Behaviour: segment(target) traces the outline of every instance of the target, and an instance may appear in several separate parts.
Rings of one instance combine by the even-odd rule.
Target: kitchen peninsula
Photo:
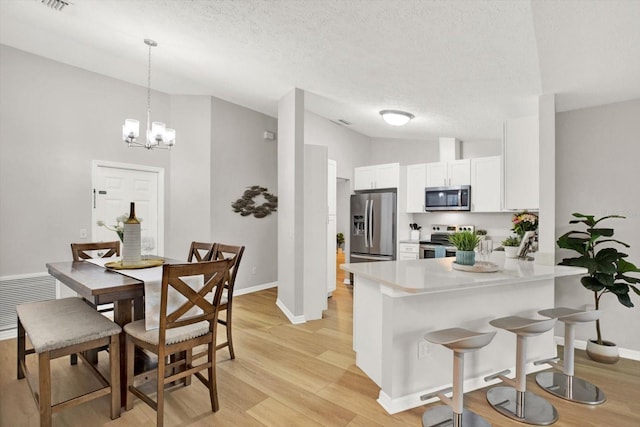
[[[451,267],[456,258],[444,258],[345,264],[341,267],[355,276],[353,292],[353,347],[356,354],[356,364],[381,388],[378,401],[390,414],[426,404],[419,397],[452,384],[451,351],[443,347],[427,343],[422,337],[426,332],[453,327],[460,327],[481,331],[493,330],[488,321],[499,317],[511,315],[538,317],[537,310],[554,307],[554,277],[585,274],[586,269],[571,267],[539,265],[531,261],[504,259],[504,252],[494,252],[490,260],[499,266],[499,271],[491,273],[479,273],[455,270]],[[511,378],[515,373],[515,339],[513,334],[500,330],[491,344],[481,350],[467,355],[465,365],[465,392],[487,386],[482,377],[506,369],[512,369]],[[527,354],[527,373],[543,369],[548,365],[534,367],[533,361],[556,356],[553,332],[529,338]]]

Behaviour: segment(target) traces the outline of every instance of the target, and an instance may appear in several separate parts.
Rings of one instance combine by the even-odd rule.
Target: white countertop
[[[491,273],[480,273],[461,271],[453,269],[451,264],[455,261],[455,257],[427,259],[344,264],[340,268],[359,277],[364,277],[388,286],[394,290],[411,293],[433,293],[528,282],[564,276],[581,275],[587,273],[586,269],[576,267],[540,265],[532,261],[505,259],[504,252],[496,251],[491,256],[490,261],[498,265],[499,271]]]

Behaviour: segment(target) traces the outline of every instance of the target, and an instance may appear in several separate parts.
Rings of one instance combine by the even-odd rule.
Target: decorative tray
[[[123,266],[121,260],[117,261],[108,262],[104,264],[106,268],[109,268],[118,270],[133,269],[140,269],[154,267],[162,265],[165,261],[162,259],[143,259],[139,262],[134,264]]]
[[[498,265],[490,262],[476,261],[475,265],[466,265],[458,264],[455,262],[452,263],[452,268],[456,270],[472,272],[487,273],[493,272],[497,272],[499,269]]]

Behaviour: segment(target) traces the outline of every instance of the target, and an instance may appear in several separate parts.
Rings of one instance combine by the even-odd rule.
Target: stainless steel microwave
[[[471,185],[464,185],[462,186],[434,187],[427,187],[425,190],[425,211],[470,211],[471,203]]]

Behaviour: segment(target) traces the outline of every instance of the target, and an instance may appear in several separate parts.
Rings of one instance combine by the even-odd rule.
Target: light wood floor
[[[300,325],[291,325],[275,305],[276,289],[236,297],[234,319],[237,360],[230,361],[226,350],[220,351],[217,365],[220,406],[219,412],[211,414],[206,389],[195,379],[190,387],[180,387],[166,393],[165,424],[169,426],[351,426],[420,426],[423,407],[393,415],[387,414],[376,402],[379,388],[355,366],[355,358],[352,348],[352,291],[339,280],[334,295],[329,301],[329,309],[323,319]],[[554,425],[560,427],[640,427],[640,362],[621,360],[617,365],[602,365],[588,360],[581,350],[576,354],[576,374],[599,385],[609,398],[605,404],[593,407],[566,402],[540,391],[531,376],[528,380],[528,388],[546,396],[559,410],[560,420]],[[16,339],[0,341],[0,427],[38,426],[37,411],[25,380],[16,381]],[[124,412],[118,420],[109,420],[108,396],[54,415],[54,426],[155,426],[155,413],[140,401],[136,401],[133,410]],[[67,358],[55,360],[53,369],[54,399],[63,399],[63,395],[94,381],[80,366],[69,367]],[[465,395],[466,406],[484,416],[495,426],[525,426],[507,419],[490,408],[486,402],[483,389]],[[101,364],[106,363],[106,357],[101,353]]]

